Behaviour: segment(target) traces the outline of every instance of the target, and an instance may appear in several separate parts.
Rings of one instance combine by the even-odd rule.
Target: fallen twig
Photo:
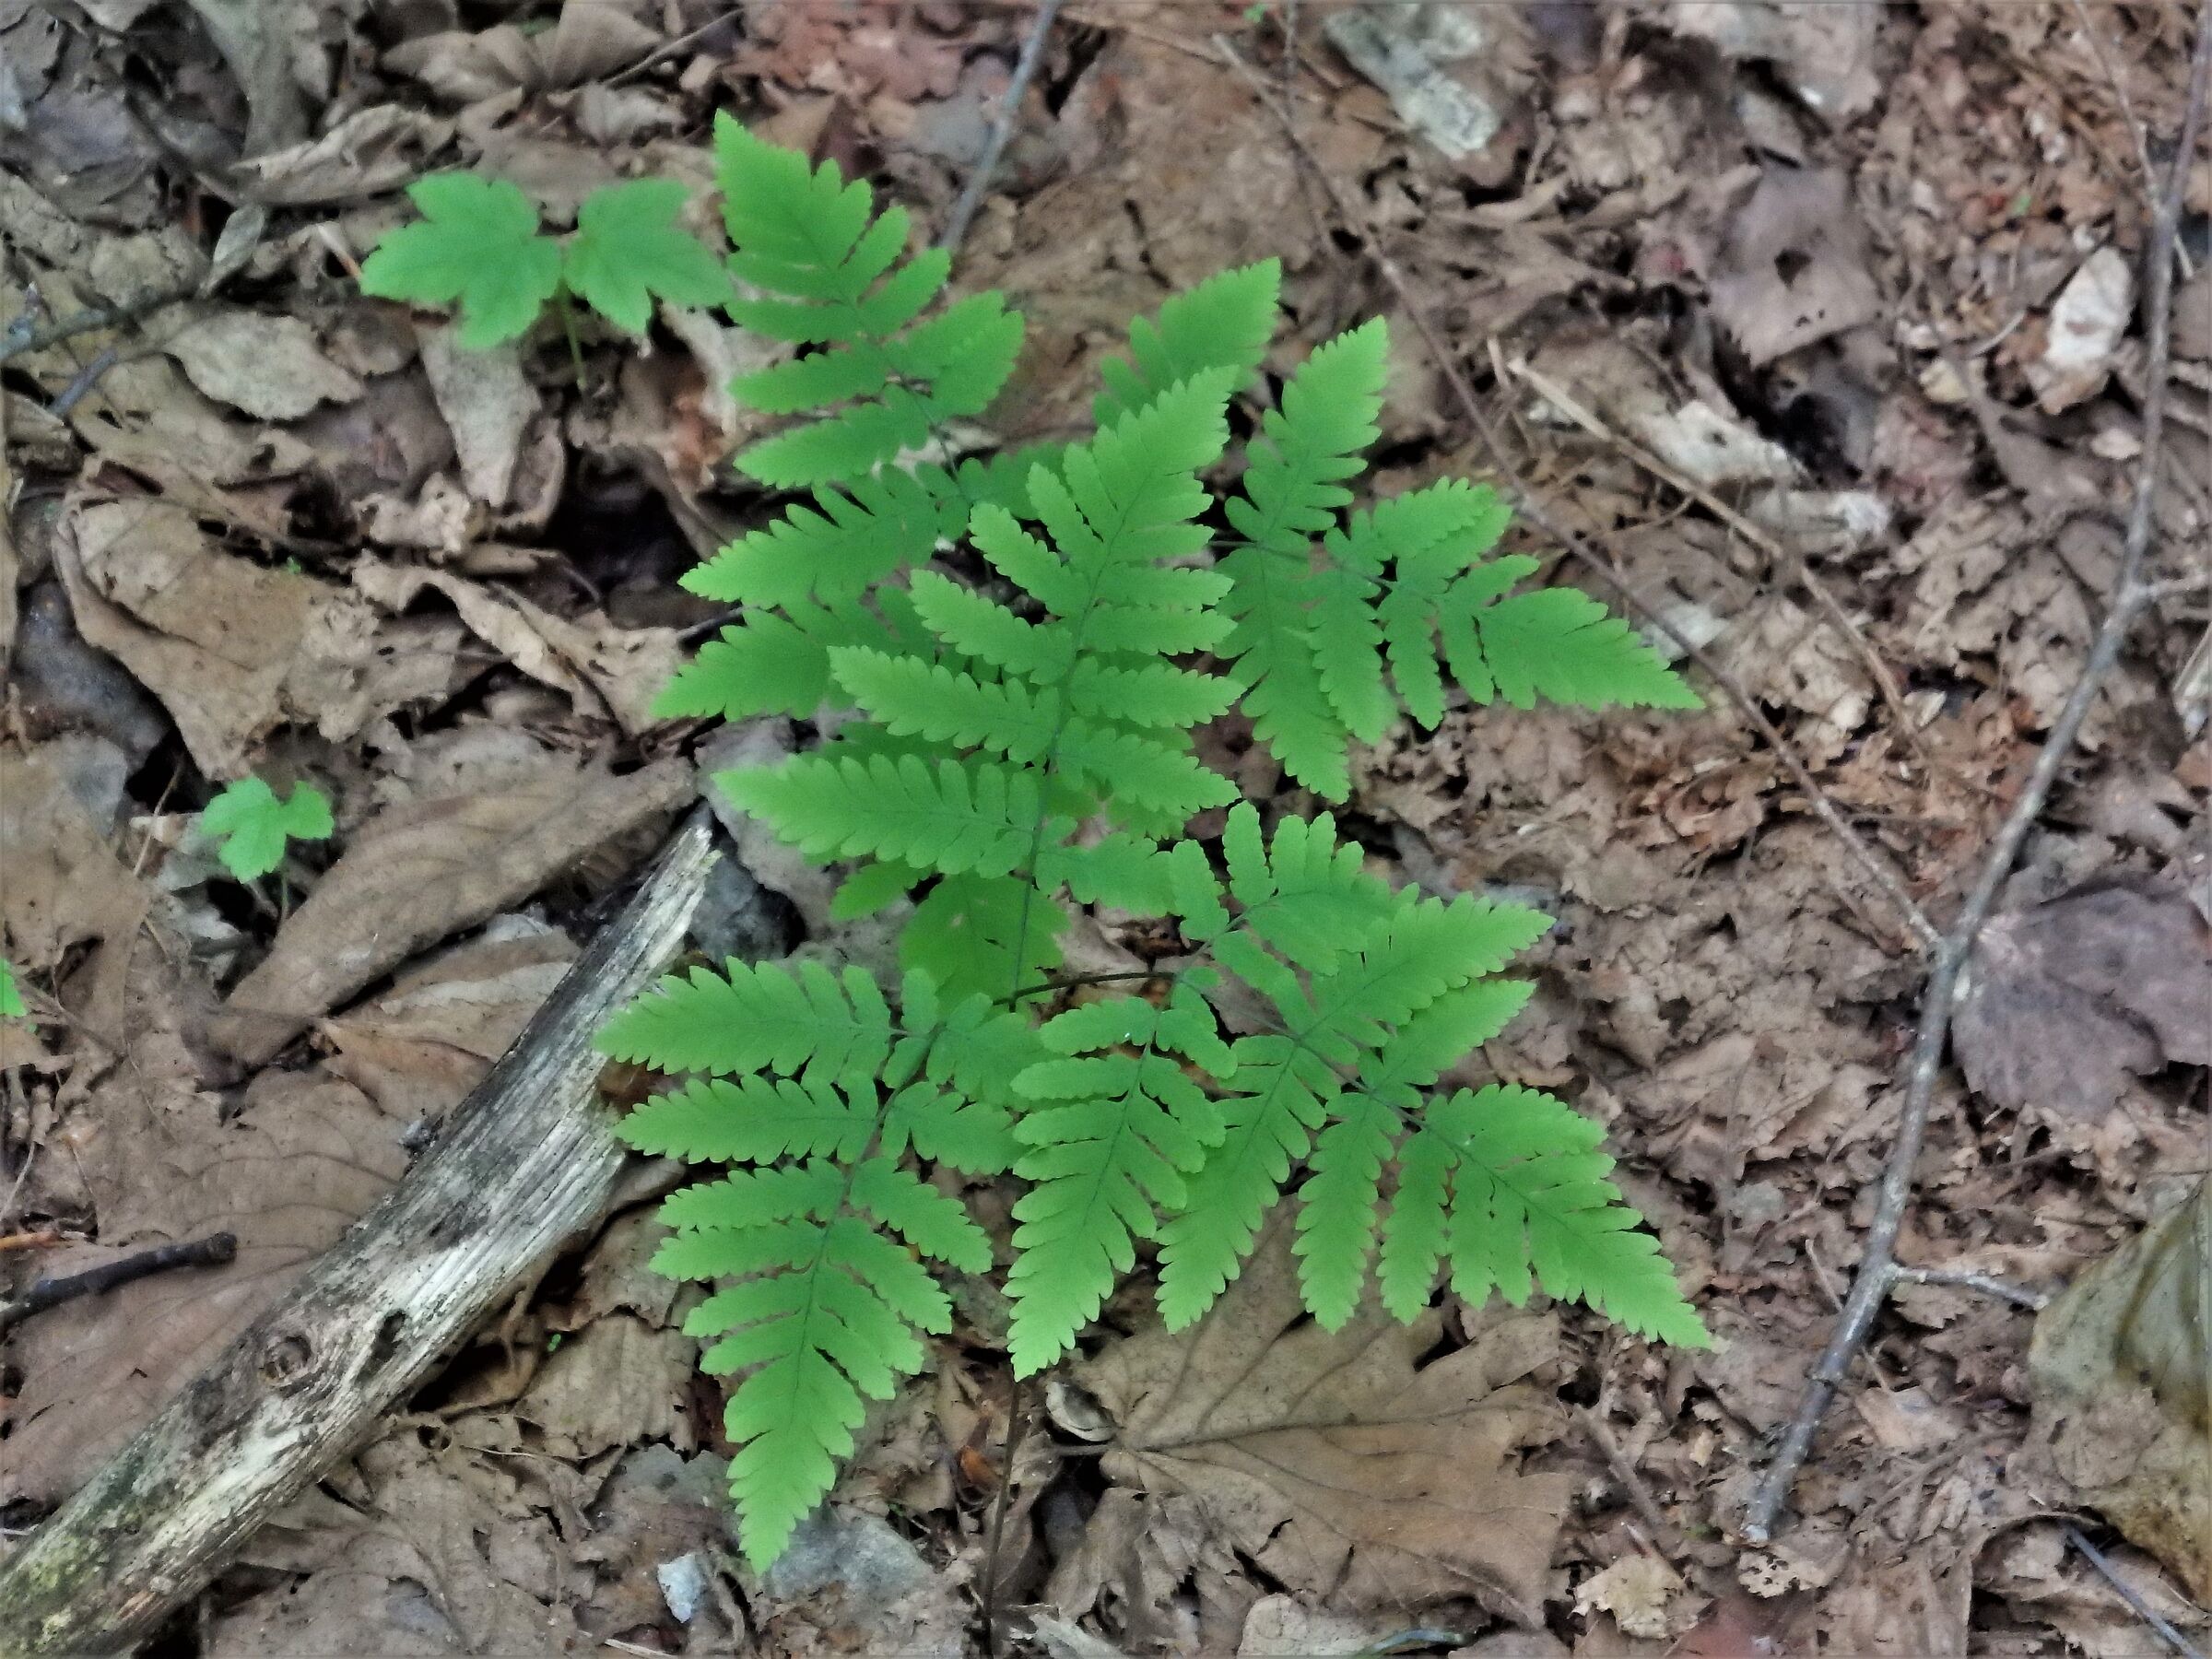
[[[355,1444],[456,1344],[605,1213],[626,1157],[595,1085],[603,1061],[591,1041],[604,1017],[641,991],[680,947],[713,857],[703,809],[679,830],[636,897],[592,941],[508,1053],[443,1124],[440,1137],[387,1197],[352,1228],[0,1564],[0,1654],[100,1654],[133,1647],[199,1591],[256,1528]]]
[[[1988,1275],[1970,1271],[1936,1269],[1898,1265],[1893,1268],[1896,1280],[1924,1285],[1971,1289],[2032,1311],[2041,1311],[2051,1300],[2048,1294],[2015,1285]]]
[[[1041,61],[1043,44],[1063,0],[1040,0],[1019,53],[1006,91],[994,118],[983,150],[969,180],[950,211],[937,245],[947,250],[957,251],[980,206],[1018,120],[1020,104]]]
[[[41,327],[24,328],[29,313],[18,318],[0,339],[0,364],[18,356],[44,349],[82,333],[124,325],[170,305],[192,298],[201,291],[205,278],[195,277],[154,288],[114,305],[90,308],[51,322]]]
[[[2166,189],[2156,205],[2148,257],[2147,392],[2136,493],[2106,612],[2081,671],[2005,822],[1955,923],[1936,948],[1912,1052],[1905,1072],[1905,1097],[1894,1147],[1876,1187],[1877,1210],[1849,1297],[1775,1456],[1747,1507],[1742,1532],[1753,1544],[1768,1541],[1819,1423],[1900,1274],[1893,1256],[1896,1241],[1908,1205],[1962,972],[1983,925],[2133,625],[2156,598],[2162,585],[2141,577],[2152,530],[2168,393],[2174,243],[2212,66],[2212,5],[2201,8],[2183,130]]]
[[[2139,1594],[2121,1577],[2108,1559],[2072,1524],[2065,1526],[2066,1537],[2138,1617],[2184,1659],[2206,1659],[2206,1655],[2173,1626],[2143,1600]]]
[[[1383,248],[1371,225],[1306,145],[1269,86],[1223,36],[1212,37],[1217,50],[1277,118],[1295,154],[1325,192],[1416,328],[1459,405],[1481,438],[1523,516],[1559,542],[1570,554],[1714,681],[1777,756],[1806,798],[1807,806],[1835,834],[1923,946],[1934,946],[1941,935],[1896,873],[1865,843],[1737,677],[1666,618],[1660,607],[1625,582],[1589,545],[1589,539],[1568,527],[1546,508],[1512,461],[1458,363],[1444,346],[1398,265]]]
[[[236,1258],[237,1238],[227,1230],[198,1240],[156,1247],[68,1277],[39,1279],[19,1297],[0,1303],[0,1334],[32,1315],[80,1298],[96,1294],[174,1268],[223,1265]]]

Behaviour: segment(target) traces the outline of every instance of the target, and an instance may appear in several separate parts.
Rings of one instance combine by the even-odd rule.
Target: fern
[[[622,1126],[633,1147],[729,1170],[669,1199],[661,1269],[716,1286],[688,1323],[731,1388],[732,1479],[749,1559],[765,1565],[830,1485],[866,1407],[926,1362],[924,1338],[950,1328],[944,1272],[991,1272],[993,1249],[934,1169],[1016,1183],[1006,1345],[1021,1377],[1065,1356],[1144,1253],[1157,1252],[1163,1317],[1187,1324],[1234,1278],[1268,1209],[1290,1195],[1305,1304],[1324,1326],[1341,1325],[1373,1278],[1389,1311],[1412,1318],[1445,1273],[1461,1295],[1572,1297],[1665,1341],[1705,1340],[1653,1240],[1610,1182],[1598,1129],[1553,1097],[1513,1087],[1439,1089],[1449,1070],[1513,1018],[1529,988],[1500,971],[1549,924],[1524,908],[1392,890],[1327,815],[1267,823],[1197,751],[1196,729],[1238,710],[1296,780],[1330,797],[1349,792],[1351,744],[1378,742],[1401,717],[1433,727],[1453,700],[1690,708],[1697,699],[1621,622],[1571,589],[1517,591],[1535,561],[1497,552],[1509,516],[1490,490],[1451,479],[1357,509],[1351,488],[1377,430],[1390,343],[1379,322],[1323,343],[1289,378],[1241,455],[1230,455],[1231,402],[1257,394],[1280,281],[1272,261],[1221,274],[1133,324],[1126,352],[1104,364],[1088,441],[950,463],[957,430],[1001,394],[1021,322],[995,294],[945,300],[945,257],[911,252],[905,211],[724,121],[715,141],[735,322],[794,349],[734,389],[782,425],[735,460],[753,480],[804,496],[700,566],[686,585],[740,612],[663,693],[661,712],[715,719],[776,712],[820,722],[818,747],[716,780],[731,801],[813,860],[848,864],[831,914],[897,924],[898,982],[807,961],[669,977],[601,1032],[601,1046],[675,1077]],[[1082,911],[1146,921],[1155,959],[1140,994],[1054,979]],[[1206,480],[1228,458],[1237,488],[1218,499]]]
[[[747,1559],[764,1569],[830,1487],[870,1397],[883,1399],[924,1362],[917,1333],[950,1330],[951,1300],[917,1257],[974,1274],[990,1268],[990,1242],[959,1204],[921,1179],[916,1155],[981,1176],[1003,1171],[1014,1152],[1006,1112],[994,1101],[994,1084],[1037,1052],[1030,1024],[976,996],[945,1008],[927,975],[908,975],[896,1016],[872,977],[852,968],[837,977],[819,965],[747,967],[670,977],[602,1030],[598,1045],[612,1055],[707,1075],[632,1112],[620,1125],[624,1139],[642,1152],[750,1166],[674,1194],[661,1211],[674,1233],[653,1265],[671,1277],[736,1281],[709,1297],[686,1318],[686,1334],[716,1339],[701,1359],[710,1373],[748,1372],[730,1394],[726,1430],[741,1448],[729,1471]]]

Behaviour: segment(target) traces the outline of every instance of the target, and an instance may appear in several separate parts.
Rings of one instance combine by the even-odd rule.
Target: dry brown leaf
[[[2148,1074],[2169,1064],[2212,1064],[2212,931],[2183,888],[2164,883],[2124,877],[2089,884],[2030,909],[1997,915],[1982,929],[1954,1020],[1954,1043],[1971,1086],[2000,1105],[2095,1118],[2113,1106],[2131,1074]]]
[[[1212,1524],[1204,1500],[1188,1494],[1140,1492],[1116,1488],[1106,1490],[1088,1519],[1078,1544],[1056,1561],[1043,1600],[1069,1619],[1094,1616],[1112,1635],[1115,1649],[1147,1653],[1221,1652],[1238,1636],[1249,1613],[1254,1592],[1230,1546]]]
[[[452,433],[463,477],[474,498],[497,510],[507,502],[522,451],[524,429],[540,407],[539,396],[523,374],[519,351],[512,343],[484,350],[466,350],[456,345],[452,325],[421,330],[418,337],[422,364],[439,407]]]
[[[494,588],[443,571],[361,561],[354,570],[355,583],[377,604],[397,613],[427,586],[446,595],[468,628],[529,677],[571,697],[583,712],[606,712],[626,733],[638,734],[655,723],[651,706],[682,661],[677,629],[663,628],[625,629],[594,613],[571,621],[546,610],[509,590]]]
[[[400,976],[390,991],[339,1016],[318,1023],[318,1034],[335,1050],[328,1067],[369,1094],[386,1112],[405,1122],[436,1119],[459,1102],[512,1042],[574,960],[578,948],[560,930],[520,917],[499,918],[478,936]]]
[[[57,542],[57,557],[83,638],[119,659],[167,707],[197,766],[211,778],[232,779],[251,771],[258,741],[287,723],[311,724],[333,741],[354,735],[374,717],[412,701],[442,699],[452,684],[453,657],[406,629],[407,651],[381,637],[377,609],[343,587],[221,551],[184,507],[163,500],[88,502],[72,514]]]
[[[1697,1623],[1701,1603],[1673,1567],[1657,1556],[1631,1552],[1576,1586],[1574,1600],[1576,1611],[1586,1618],[1594,1610],[1609,1612],[1625,1634],[1645,1638],[1669,1638],[1681,1635]]]
[[[660,1328],[623,1312],[598,1319],[564,1340],[546,1359],[512,1411],[541,1431],[545,1450],[553,1456],[579,1460],[643,1441],[665,1441],[682,1453],[697,1449],[687,1401],[699,1359],[700,1343],[678,1330]]]
[[[238,1236],[237,1259],[229,1265],[159,1275],[40,1314],[21,1328],[11,1355],[26,1378],[0,1466],[0,1500],[52,1500],[68,1492],[178,1387],[277,1297],[298,1270],[372,1205],[406,1167],[396,1123],[346,1082],[305,1073],[269,1073],[249,1091],[246,1108],[229,1122],[173,1036],[159,1034],[139,1041],[96,1094],[96,1112],[76,1151],[88,1176],[102,1241],[53,1254],[41,1265],[53,1275],[83,1270],[145,1248],[228,1230]]]
[[[516,906],[591,852],[664,817],[690,797],[693,786],[688,766],[671,759],[618,777],[598,767],[578,771],[557,764],[531,782],[469,794],[427,799],[385,811],[363,828],[279,931],[267,957],[236,986],[210,1034],[218,1047],[250,1064],[265,1063],[306,1025],[424,947]]]
[[[1525,1625],[1540,1623],[1549,1555],[1570,1497],[1564,1475],[1523,1475],[1509,1465],[1518,1449],[1556,1436],[1560,1418],[1547,1397],[1516,1382],[1557,1351],[1554,1317],[1503,1310],[1477,1317],[1471,1344],[1423,1367],[1418,1359],[1437,1344],[1439,1314],[1403,1327],[1371,1306],[1333,1335],[1304,1318],[1287,1226],[1279,1221],[1206,1320],[1181,1334],[1157,1328],[1113,1345],[1077,1373],[1121,1425],[1103,1467],[1121,1484],[1200,1498],[1219,1534],[1287,1589],[1338,1605],[1413,1607],[1446,1596],[1473,1595]]]
[[[1710,286],[1714,314],[1742,347],[1753,366],[1763,366],[1784,354],[1873,320],[1880,309],[1879,292],[1867,267],[1865,228],[1852,202],[1850,182],[1841,171],[1770,167],[1730,224],[1720,266]]]
[[[2206,1425],[2212,1415],[2212,1181],[2199,1180],[2194,1192],[2123,1247],[2090,1267],[2039,1316],[2029,1355],[2037,1435],[2063,1477],[2135,1543],[2160,1558],[2199,1602],[2212,1603],[2212,1461],[2206,1457]]]
[[[112,750],[97,739],[64,737],[28,751],[0,747],[0,915],[6,936],[4,952],[18,970],[52,971],[62,967],[66,951],[89,940],[102,943],[88,970],[89,992],[79,1018],[104,1038],[115,1034],[124,1011],[129,954],[152,897],[112,850],[107,838],[113,821],[89,809],[79,794],[87,745]]]
[[[299,319],[225,307],[201,318],[166,340],[162,348],[182,366],[192,383],[202,393],[261,420],[290,420],[304,416],[321,403],[347,403],[363,395],[362,382],[326,357],[313,331]]]
[[[406,1430],[373,1444],[356,1459],[357,1508],[317,1488],[296,1503],[248,1546],[248,1559],[260,1568],[308,1572],[308,1578],[258,1594],[211,1622],[206,1650],[212,1659],[292,1659],[299,1654],[547,1654],[584,1651],[596,1645],[578,1626],[574,1610],[589,1593],[591,1574],[571,1557],[544,1509],[527,1500],[517,1475],[451,1441],[431,1449],[416,1431]]]
[[[312,205],[367,198],[395,190],[421,173],[453,136],[454,124],[396,103],[377,105],[357,111],[317,137],[241,162],[234,173],[250,198],[267,206]]]
[[[384,55],[385,66],[419,80],[443,99],[459,105],[516,90],[535,91],[577,86],[634,65],[661,44],[665,33],[628,13],[646,8],[615,0],[568,0],[553,29],[532,32],[509,23],[480,31],[447,30],[403,41]]]

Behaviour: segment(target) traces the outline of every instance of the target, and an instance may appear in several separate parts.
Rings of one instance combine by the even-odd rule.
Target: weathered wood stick
[[[598,1220],[625,1156],[594,1086],[602,1064],[590,1041],[605,1016],[641,991],[680,948],[713,858],[703,808],[677,833],[641,890],[585,950],[510,1052],[449,1118],[437,1143],[389,1195],[313,1265],[281,1302],[250,1326],[0,1565],[0,1655],[104,1654],[130,1647],[206,1585],[254,1530],[374,1430],[376,1420],[565,1241]]]

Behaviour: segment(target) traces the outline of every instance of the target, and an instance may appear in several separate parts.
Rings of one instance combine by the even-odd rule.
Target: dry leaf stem
[[[2212,5],[2200,9],[2183,129],[2163,196],[2156,203],[2149,246],[2148,347],[2142,444],[2135,497],[2107,608],[2077,683],[2052,727],[2027,781],[1993,842],[1982,870],[1956,921],[1936,949],[1914,1044],[1905,1075],[1906,1096],[1892,1152],[1876,1187],[1877,1211],[1852,1289],[1774,1458],[1747,1506],[1742,1531],[1753,1544],[1768,1541],[1822,1418],[1900,1273],[1893,1256],[1897,1237],[1913,1192],[1913,1179],[1963,971],[1973,943],[2078,736],[2083,723],[2133,626],[2156,599],[2162,584],[2142,579],[2154,515],[2168,390],[2174,253],[2188,171],[2203,115],[2212,61]]]
[[[1305,144],[1274,90],[1222,35],[1212,37],[1217,50],[1278,120],[1296,156],[1324,190],[1412,323],[1459,405],[1477,432],[1524,517],[1559,541],[1571,555],[1717,684],[1783,763],[1806,796],[1808,806],[1834,833],[1924,947],[1935,947],[1942,936],[1899,877],[1853,829],[1787,740],[1735,675],[1668,621],[1656,606],[1618,576],[1585,536],[1569,528],[1546,507],[1509,456],[1459,364],[1442,342],[1397,264],[1383,248],[1370,221]]]

